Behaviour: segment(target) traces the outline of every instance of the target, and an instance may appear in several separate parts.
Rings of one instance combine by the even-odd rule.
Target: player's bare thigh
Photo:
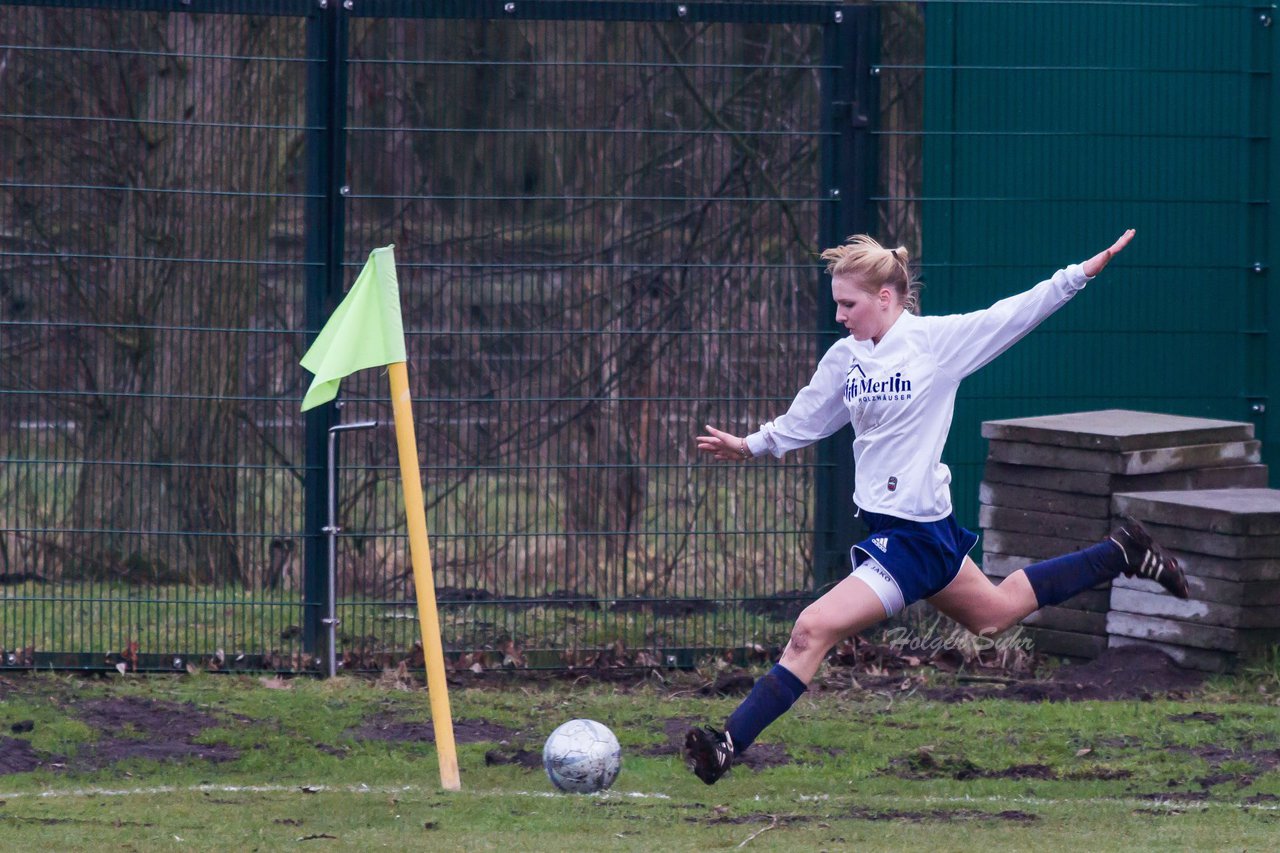
[[[1038,609],[1035,594],[1023,571],[1015,572],[997,585],[992,583],[967,555],[958,574],[943,590],[928,599],[933,606],[975,634],[995,634],[1007,629]]]

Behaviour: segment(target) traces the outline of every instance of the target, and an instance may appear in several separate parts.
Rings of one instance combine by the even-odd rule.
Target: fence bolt
[[[842,10],[835,10],[834,15],[834,23],[843,23],[843,14]]]
[[[511,14],[515,12],[516,8],[516,4],[512,2],[509,2],[504,5],[503,9],[506,14]]]
[[[1262,27],[1267,28],[1271,26],[1272,22],[1272,16],[1268,13],[1264,12],[1259,14],[1258,20]]]
[[[179,656],[175,656],[172,661],[172,669],[181,671],[184,667],[184,663],[183,659]]]
[[[688,12],[688,7],[685,5],[679,5],[677,8],[677,12],[678,16],[682,18],[687,16]]]
[[[324,9],[328,8],[329,4],[329,0],[318,0],[319,8]]]
[[[1262,402],[1255,402],[1250,405],[1250,410],[1252,413],[1259,414],[1265,413],[1266,409],[1266,404]]]
[[[342,185],[339,190],[340,195],[344,196],[349,196],[351,191],[349,185]]]
[[[16,664],[16,656],[14,652],[10,652],[5,655],[5,663],[11,666]]]
[[[869,73],[873,77],[877,77],[881,75],[882,70],[880,66],[872,66]]]
[[[1262,262],[1254,262],[1251,267],[1252,271],[1259,274],[1265,271],[1266,267]]]
[[[343,4],[343,8],[347,10],[352,10],[354,6],[354,0],[344,0]]]
[[[840,188],[833,188],[829,189],[828,193],[831,198],[840,198]]]

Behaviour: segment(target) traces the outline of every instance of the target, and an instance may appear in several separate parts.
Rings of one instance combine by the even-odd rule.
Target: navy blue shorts
[[[953,514],[935,522],[919,522],[860,510],[860,516],[869,525],[869,537],[851,547],[851,557],[856,574],[858,566],[870,559],[881,571],[873,571],[874,577],[858,575],[869,582],[885,604],[889,615],[919,600],[928,598],[943,590],[958,574],[966,556],[978,541],[977,535],[959,526]],[[885,583],[898,587],[901,603],[892,594],[885,596]]]

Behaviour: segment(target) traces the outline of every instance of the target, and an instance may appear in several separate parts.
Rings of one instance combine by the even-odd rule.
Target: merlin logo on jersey
[[[856,395],[856,392],[860,382],[865,381],[866,378],[865,373],[857,362],[853,362],[847,372],[844,390],[844,398],[846,402],[852,401]]]
[[[889,377],[881,379],[867,377],[861,366],[855,361],[847,372],[844,390],[844,398],[847,403],[856,399],[861,402],[909,400],[911,396],[912,385],[910,380],[903,377],[900,371]]]

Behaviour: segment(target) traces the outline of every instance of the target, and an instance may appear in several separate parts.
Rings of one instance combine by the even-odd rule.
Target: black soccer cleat
[[[712,785],[729,771],[733,763],[734,751],[731,739],[727,733],[721,732],[710,726],[690,729],[685,737],[685,749],[687,764],[694,774],[706,784]]]
[[[1122,551],[1127,567],[1123,572],[1126,576],[1143,578],[1156,581],[1175,597],[1189,599],[1189,591],[1185,576],[1174,557],[1167,555],[1160,546],[1156,544],[1147,530],[1136,520],[1126,516],[1122,518],[1123,523],[1109,537]]]

